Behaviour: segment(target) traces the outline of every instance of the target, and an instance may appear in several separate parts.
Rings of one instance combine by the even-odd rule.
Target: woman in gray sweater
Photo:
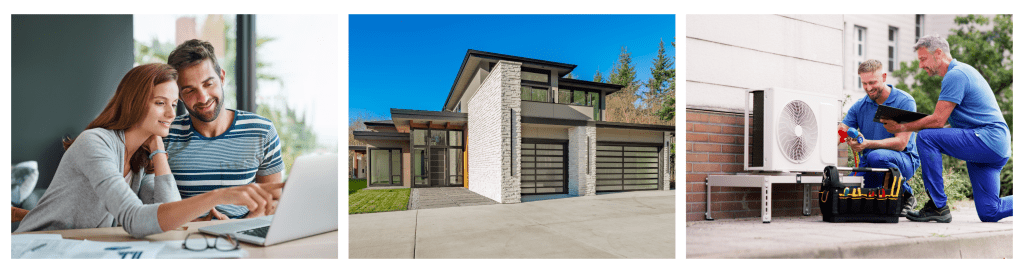
[[[102,112],[77,138],[64,140],[65,151],[50,185],[36,207],[26,215],[16,232],[122,226],[133,237],[139,238],[177,228],[209,211],[219,204],[231,204],[244,205],[257,212],[266,212],[268,204],[279,197],[283,183],[269,184],[256,184],[220,189],[184,200],[180,196],[169,168],[162,138],[168,134],[178,99],[177,72],[166,64],[146,64],[131,69],[121,81],[114,95]]]

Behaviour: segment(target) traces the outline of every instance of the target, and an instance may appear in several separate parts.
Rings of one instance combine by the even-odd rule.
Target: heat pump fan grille
[[[817,134],[818,130],[816,118],[810,106],[802,101],[796,100],[787,104],[783,109],[782,113],[779,118],[777,130],[779,145],[784,156],[793,163],[802,163],[806,161],[814,150],[817,142]]]

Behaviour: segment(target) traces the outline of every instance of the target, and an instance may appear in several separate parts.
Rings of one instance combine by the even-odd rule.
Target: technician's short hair
[[[920,38],[914,46],[912,50],[916,51],[923,47],[930,53],[934,53],[935,49],[941,49],[947,57],[951,57],[950,52],[950,47],[948,42],[943,38],[937,35],[927,35]]]
[[[858,74],[865,73],[872,73],[882,68],[882,64],[879,60],[871,59],[860,64],[858,68]]]

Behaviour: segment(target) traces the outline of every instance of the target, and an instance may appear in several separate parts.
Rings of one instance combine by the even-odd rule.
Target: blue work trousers
[[[984,144],[978,136],[970,129],[949,128],[921,130],[918,134],[917,141],[917,149],[921,159],[922,173],[925,187],[936,207],[940,208],[946,205],[947,197],[944,191],[944,185],[942,171],[942,153],[965,161],[973,189],[973,194],[978,215],[983,222],[995,222],[1005,217],[1012,216],[1013,208],[1013,196],[999,198],[1000,190],[1000,172],[1008,159],[997,154]]]
[[[905,153],[886,149],[875,149],[868,152],[861,160],[859,167],[880,168],[889,169],[887,168],[895,167],[899,169],[904,181],[902,185],[902,190],[912,193],[914,193],[908,183],[915,172],[917,167],[909,155]],[[860,176],[864,176],[864,180],[863,187],[868,188],[876,188],[881,187],[885,184],[884,176],[885,172],[870,172],[855,174]]]

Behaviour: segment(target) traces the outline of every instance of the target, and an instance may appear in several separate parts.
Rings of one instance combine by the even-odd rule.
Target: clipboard
[[[876,111],[873,121],[881,123],[880,119],[888,119],[896,121],[898,123],[905,123],[915,121],[924,117],[928,116],[928,115],[921,113],[904,110],[884,105],[880,105]]]

